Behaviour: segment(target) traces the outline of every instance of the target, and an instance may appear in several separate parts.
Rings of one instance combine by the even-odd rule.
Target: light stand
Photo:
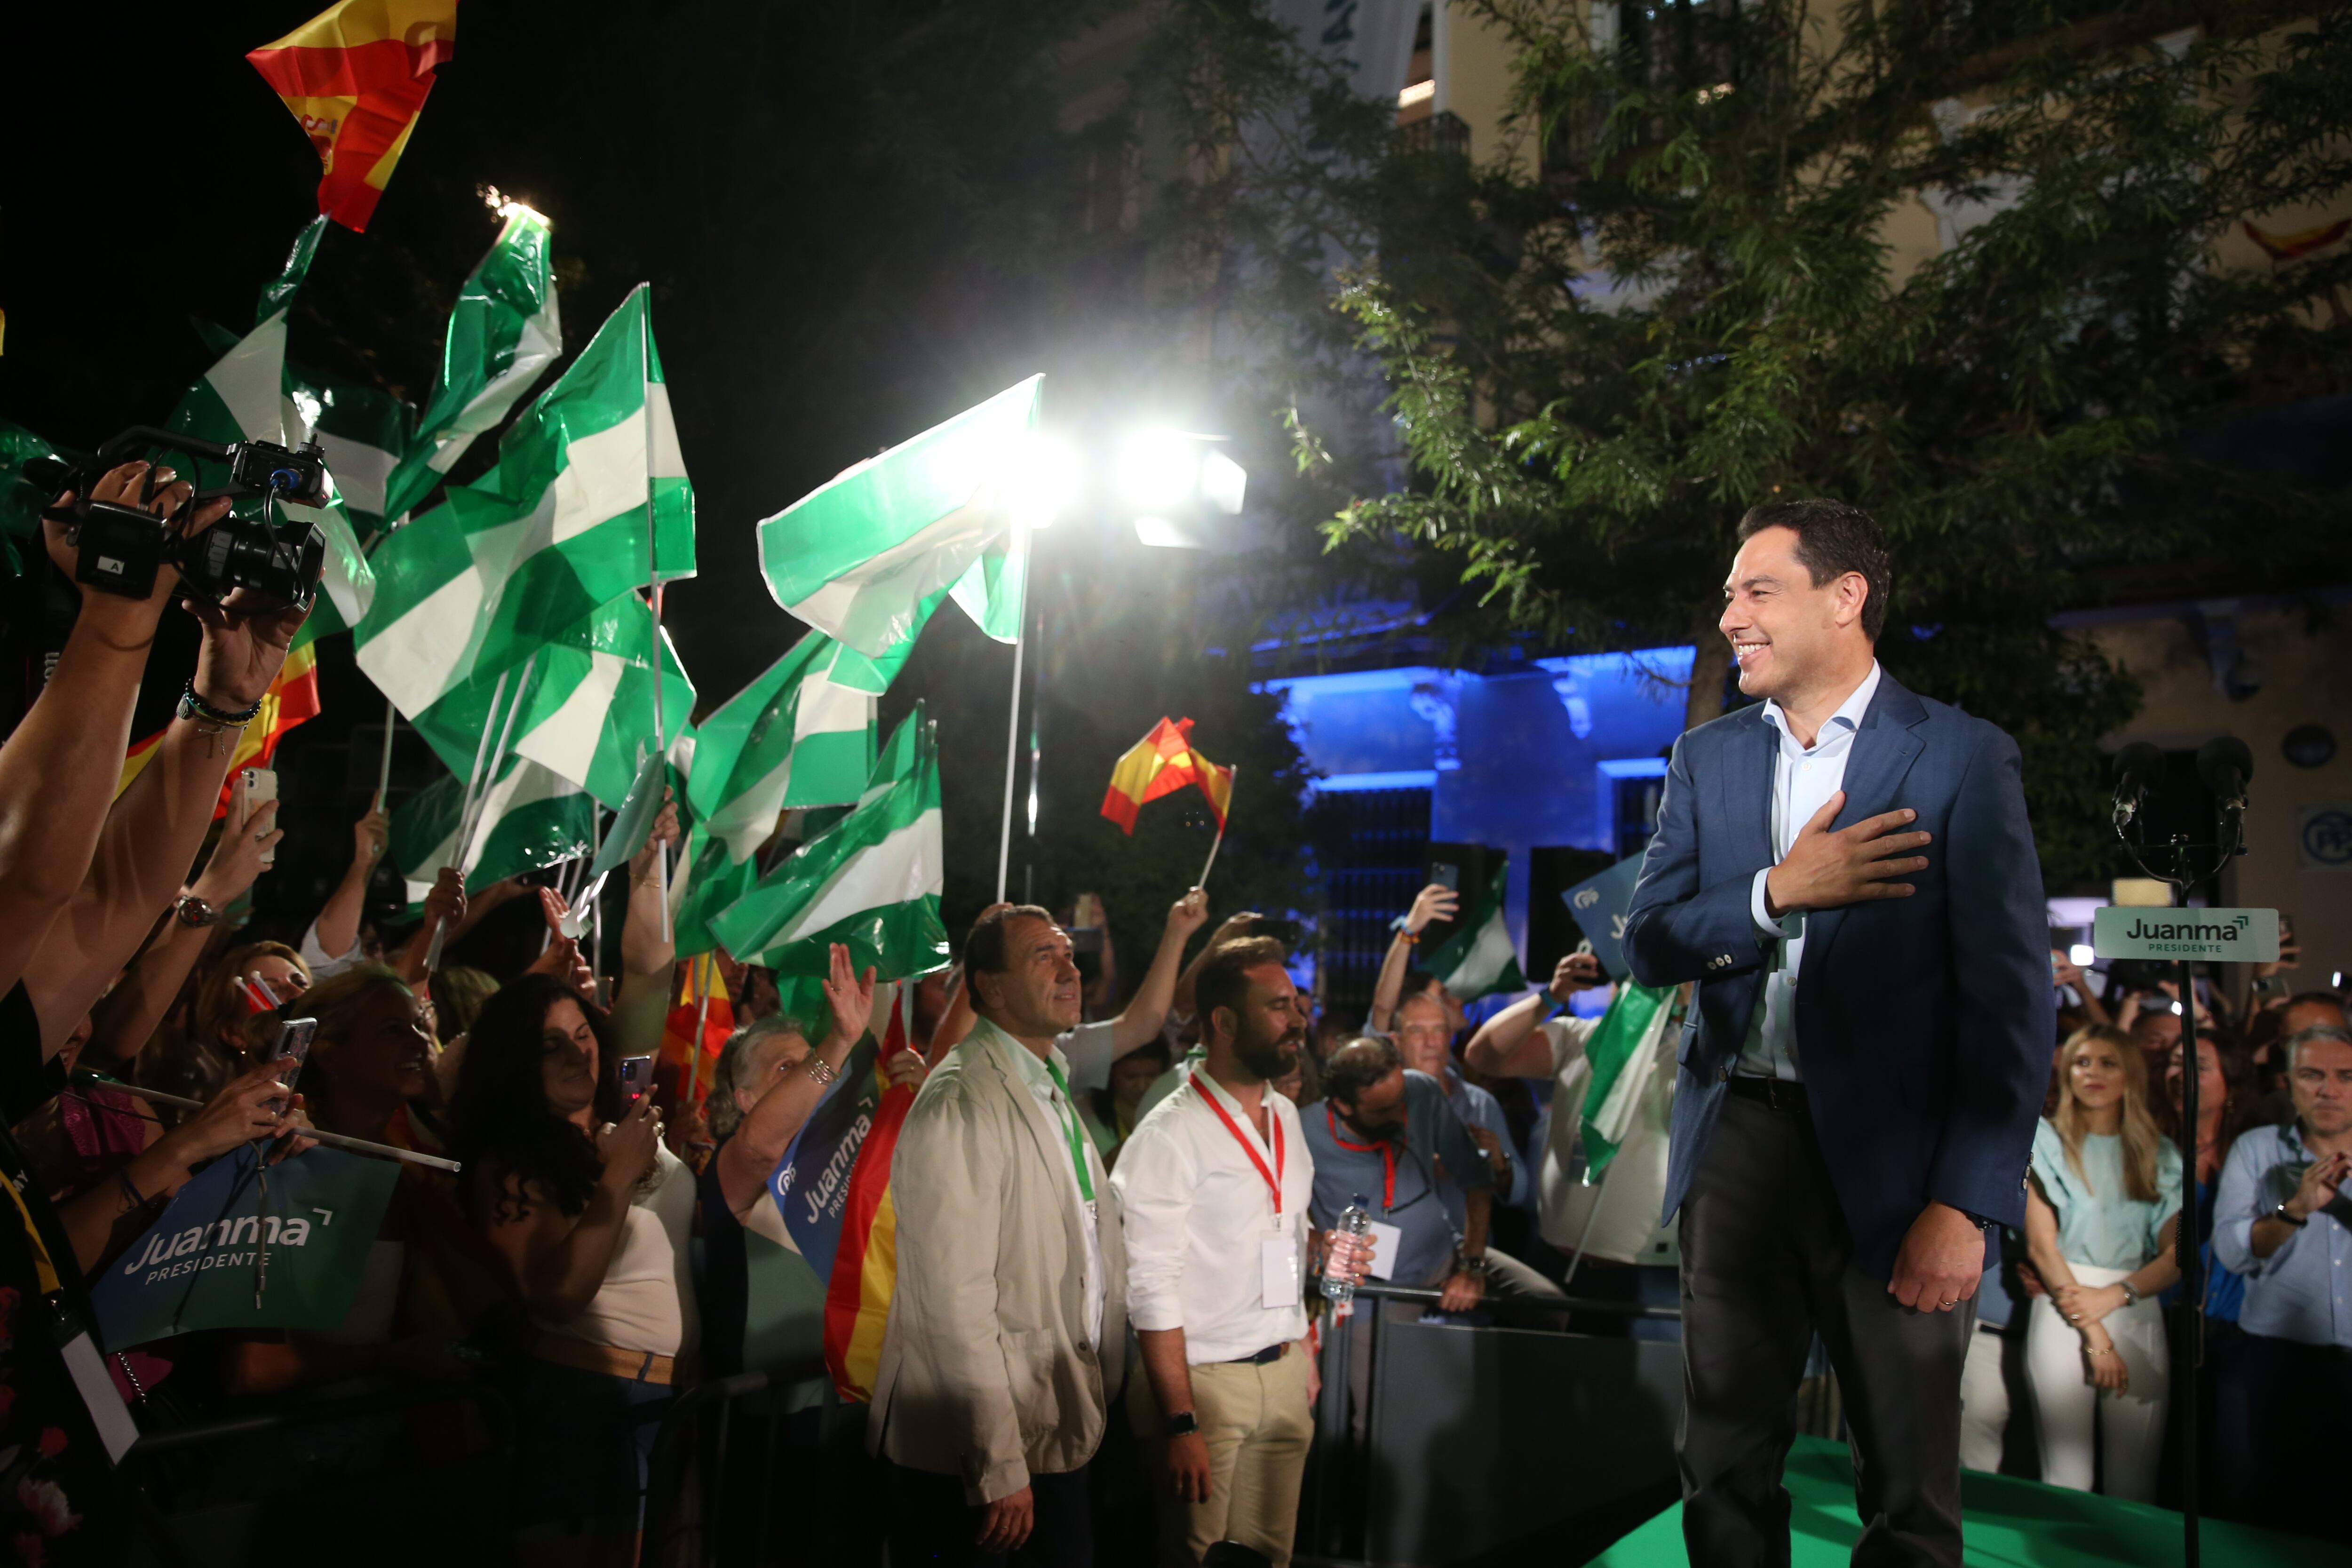
[[[2179,1415],[2181,1437],[2179,1478],[2185,1568],[2200,1566],[2199,1458],[2199,1373],[2203,1358],[2205,1284],[2202,1272],[2196,1196],[2200,1068],[2192,963],[2185,957],[2177,964],[2182,1071],[2181,1121],[2178,1135],[2184,1178],[2182,1209],[2176,1234],[2184,1329],[2174,1354],[2173,1407]],[[2142,742],[2126,748],[2117,757],[2115,826],[2135,867],[2146,877],[2168,884],[2172,908],[2186,908],[2190,886],[2217,875],[2229,861],[2243,852],[2244,785],[2252,772],[2252,753],[2235,737],[2220,737],[2200,749],[2197,770],[2217,800],[2214,840],[2199,844],[2176,832],[2162,845],[2148,844],[2141,803],[2164,759],[2155,747]]]

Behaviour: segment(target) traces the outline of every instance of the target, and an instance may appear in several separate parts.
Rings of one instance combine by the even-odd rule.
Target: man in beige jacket
[[[891,1176],[898,1271],[879,1365],[868,1439],[888,1464],[893,1562],[958,1564],[1009,1557],[1022,1563],[1076,1568],[1093,1560],[1085,1468],[1102,1438],[1106,1408],[1124,1373],[1126,1266],[1117,1200],[1070,1093],[1066,1064],[1053,1042],[1079,1021],[1081,981],[1067,936],[1041,908],[1010,905],[983,914],[965,946],[965,965],[980,1021],[924,1083],[898,1140]]]

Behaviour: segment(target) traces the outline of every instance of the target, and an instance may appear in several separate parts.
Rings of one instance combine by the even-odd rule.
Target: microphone
[[[2196,767],[2200,781],[2215,797],[2221,810],[2227,812],[2242,812],[2246,806],[2246,784],[2253,773],[2253,760],[2248,745],[2237,737],[2225,735],[2208,740],[2197,753]]]
[[[2113,825],[2120,834],[2136,816],[2143,797],[2165,765],[2164,752],[2151,742],[2137,742],[2124,746],[2116,755],[2113,765],[2116,784],[2113,811]]]

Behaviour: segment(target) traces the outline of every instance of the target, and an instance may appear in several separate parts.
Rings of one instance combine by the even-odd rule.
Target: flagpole
[[[699,955],[691,962],[690,973],[694,977],[699,996],[697,1018],[689,1050],[689,1072],[684,1107],[689,1113],[695,1104],[700,1058],[703,1053],[704,1034],[709,1009],[709,983],[703,968],[706,957]]]
[[[996,900],[1002,903],[1006,894],[1018,750],[1023,666],[1026,628],[1026,610],[1024,603],[1022,623],[1016,632],[1008,722],[1004,790],[1000,840],[1000,856],[996,889]],[[1024,526],[1016,520],[1012,526],[1017,532]],[[1015,540],[1016,552],[1020,542]]]
[[[472,816],[475,793],[480,782],[491,740],[491,724],[503,696],[509,671],[499,671],[478,747],[477,756],[461,799],[461,809],[453,855],[463,883],[466,868],[464,864],[469,837],[468,824]],[[428,974],[438,969],[446,931],[444,922],[436,916],[425,957],[425,967]]]
[[[602,966],[602,879],[598,879],[582,889],[582,893],[589,901],[592,982],[599,1005],[603,1004],[604,972]],[[591,796],[592,831],[592,850],[590,865],[601,855],[604,835],[601,805]]]
[[[514,723],[529,694],[536,660],[536,649],[524,662],[515,683],[516,695],[509,704],[479,790],[473,792],[470,807],[461,823],[457,854],[461,880],[470,874],[473,840],[480,829],[487,806],[487,798],[509,754]],[[425,959],[428,973],[437,971],[446,928],[437,925]],[[494,692],[490,712],[494,716],[507,679],[503,671]],[[480,768],[480,755],[478,752],[478,772]],[[485,740],[489,733],[486,721]]]
[[[1209,856],[1196,886],[1204,888],[1222,844],[1226,820],[1230,815],[1232,797],[1230,781],[1237,779],[1238,764],[1228,767],[1229,784],[1225,812],[1221,816]]]
[[[654,432],[651,413],[651,352],[649,330],[649,285],[641,283],[638,289],[647,296],[639,308],[641,359],[641,411],[646,471],[648,568],[651,605],[653,689],[657,754],[661,760],[660,779],[666,790],[667,775],[667,737],[663,699],[662,586],[658,570],[656,514],[654,495]],[[660,907],[659,938],[666,943],[672,940],[667,845],[656,844],[656,886]],[[657,795],[655,806],[656,817],[661,805]]]
[[[387,698],[384,728],[384,736],[380,762],[378,787],[374,798],[374,810],[378,813],[384,811],[388,790],[397,719],[396,708],[391,699]]]

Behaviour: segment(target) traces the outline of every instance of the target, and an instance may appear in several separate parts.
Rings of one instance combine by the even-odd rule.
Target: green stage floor
[[[1969,1472],[1964,1474],[1967,1563],[1978,1568],[2170,1568],[2183,1561],[2180,1515],[2151,1506],[2115,1500],[2010,1478]],[[1793,1503],[1791,1568],[1843,1568],[1861,1530],[1853,1507],[1851,1463],[1845,1446],[1821,1439],[1801,1438],[1787,1465],[1785,1481]],[[2342,1547],[2239,1524],[2207,1521],[2201,1530],[2202,1562],[2214,1568],[2344,1568]],[[1592,1561],[1591,1568],[1677,1568],[1685,1562],[1678,1504],[1639,1527]]]

